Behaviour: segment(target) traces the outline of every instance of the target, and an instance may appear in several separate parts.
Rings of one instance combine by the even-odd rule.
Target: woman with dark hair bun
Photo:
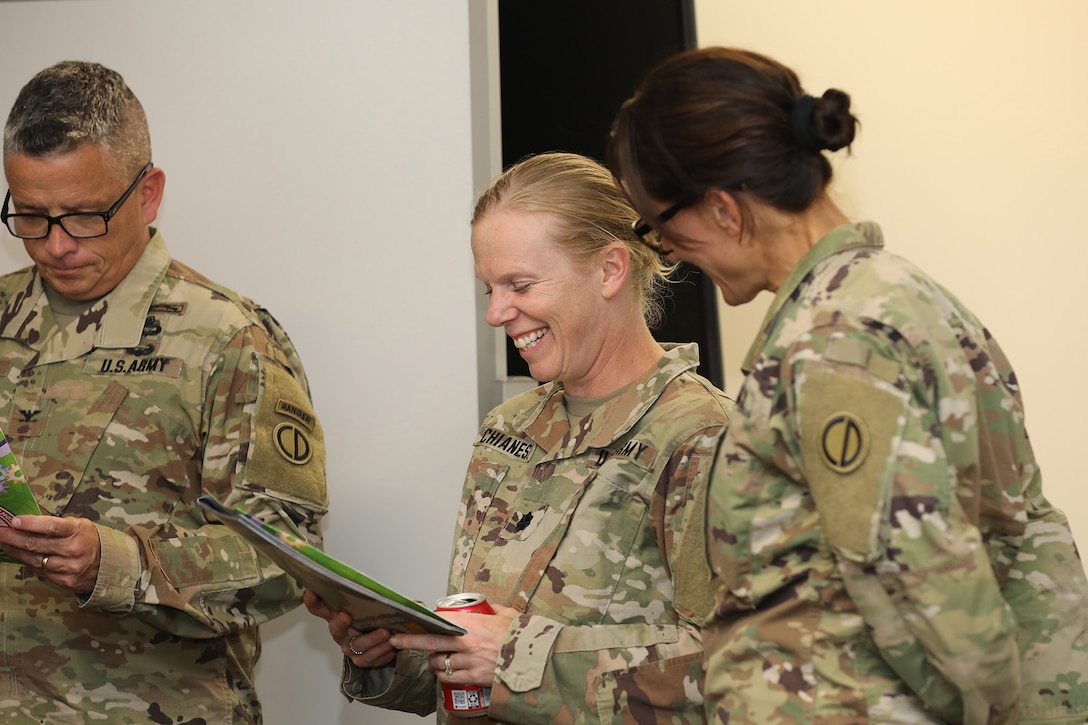
[[[656,66],[618,113],[609,145],[609,166],[640,214],[635,233],[669,260],[693,262],[712,278],[730,305],[745,304],[765,289],[776,295],[744,362],[745,378],[716,460],[708,501],[708,555],[720,583],[714,610],[704,632],[707,715],[720,723],[1085,723],[1088,713],[1088,584],[1065,516],[1047,501],[1026,430],[1019,382],[1003,352],[981,322],[951,293],[910,262],[886,250],[878,224],[848,220],[827,191],[833,172],[824,152],[850,148],[859,126],[847,94],[835,88],[815,97],[806,93],[793,70],[761,54],[736,49],[707,48],[674,55]]]

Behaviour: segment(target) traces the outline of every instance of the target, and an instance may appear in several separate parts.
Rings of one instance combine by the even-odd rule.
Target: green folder
[[[397,592],[292,535],[263,522],[240,509],[229,509],[211,495],[203,495],[196,500],[211,520],[224,524],[242,536],[303,586],[313,591],[335,610],[347,612],[352,615],[355,628],[363,632],[380,627],[393,632],[420,634],[463,635],[466,630],[446,620],[420,603]]]
[[[20,466],[2,430],[0,430],[0,526],[9,526],[14,517],[21,514],[33,514],[38,516],[41,512],[30,490]],[[0,562],[21,563],[4,554],[0,551]]]

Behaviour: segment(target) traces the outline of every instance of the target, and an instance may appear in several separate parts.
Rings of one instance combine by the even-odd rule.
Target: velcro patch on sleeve
[[[886,513],[895,467],[894,453],[905,422],[907,396],[879,382],[863,370],[840,370],[822,363],[806,363],[799,375],[798,406],[801,440],[801,452],[805,475],[823,524],[824,535],[832,546],[848,559],[860,562],[874,561],[880,554],[879,532]]]
[[[303,388],[290,373],[271,360],[260,358],[259,363],[260,386],[254,414],[254,449],[249,458],[246,470],[246,483],[306,505],[321,512],[327,509],[326,459],[322,427]]]

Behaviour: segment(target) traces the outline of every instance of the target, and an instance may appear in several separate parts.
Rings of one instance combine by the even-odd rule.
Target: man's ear
[[[160,167],[152,167],[141,182],[141,187],[137,195],[144,222],[150,225],[157,217],[157,212],[163,198],[165,183],[165,173]]]
[[[614,242],[603,251],[600,257],[600,269],[602,273],[601,284],[602,296],[606,299],[612,299],[622,290],[630,270],[631,260],[629,251],[626,245],[621,242]]]
[[[741,206],[734,195],[722,189],[712,188],[705,193],[704,201],[713,222],[729,234],[739,238],[743,230],[744,223]]]

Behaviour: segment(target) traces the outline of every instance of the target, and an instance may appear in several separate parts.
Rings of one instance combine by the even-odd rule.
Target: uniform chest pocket
[[[494,523],[497,530],[497,538],[503,542],[516,542],[538,546],[544,546],[550,532],[566,529],[583,496],[594,480],[595,474],[591,473],[575,479],[565,478],[549,478],[541,482],[534,480],[524,486],[520,496],[511,496],[505,516],[495,518]]]
[[[540,466],[511,465],[502,473],[502,479],[486,503],[487,510],[479,509],[480,523],[473,536],[467,529],[459,534],[454,560],[454,575],[462,564],[469,579],[478,578],[473,587],[501,593],[503,600],[509,601],[512,594],[527,598],[536,587],[544,571],[567,532],[570,520],[586,487],[593,478],[592,472],[570,470],[546,462]],[[473,461],[469,471],[474,481],[475,497],[483,501],[483,489],[487,482],[495,481],[495,466],[482,461]],[[466,495],[466,509],[472,496]]]

